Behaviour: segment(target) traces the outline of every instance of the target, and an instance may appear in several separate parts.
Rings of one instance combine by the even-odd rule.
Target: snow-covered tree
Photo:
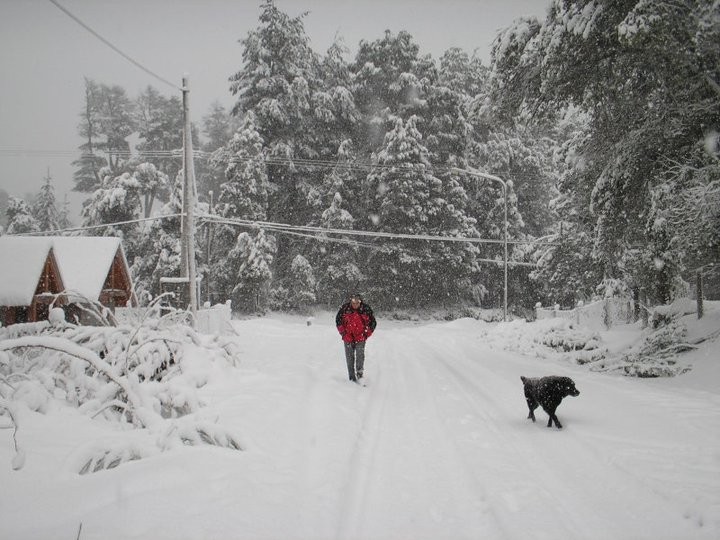
[[[664,228],[647,223],[653,210],[654,196],[673,176],[672,171],[682,167],[697,168],[697,148],[708,132],[720,125],[718,70],[720,63],[720,30],[716,3],[699,0],[680,2],[658,2],[640,1],[602,3],[593,0],[553,1],[544,23],[520,22],[497,43],[494,59],[504,85],[499,85],[493,95],[508,105],[510,113],[526,106],[537,114],[556,111],[573,104],[589,115],[589,139],[582,148],[584,165],[576,189],[585,189],[593,219],[594,255],[607,279],[625,277],[629,283],[642,281],[644,274],[628,275],[628,257],[640,246],[653,244],[651,251],[639,258],[670,262],[678,253],[669,254],[670,244]],[[677,263],[657,265],[666,275],[657,277],[656,299],[667,299],[667,289],[684,265]]]
[[[313,256],[316,266],[318,300],[327,304],[332,304],[337,301],[338,297],[351,290],[358,290],[364,288],[365,282],[365,276],[361,270],[360,251],[357,241],[348,236],[333,234],[320,235],[321,241],[314,243]],[[354,219],[350,213],[345,207],[340,191],[336,191],[331,203],[321,216],[320,226],[327,229],[344,230],[350,230],[354,228]]]
[[[268,203],[268,184],[266,168],[263,158],[263,140],[258,132],[255,115],[251,112],[247,112],[241,126],[224,148],[213,155],[217,164],[224,164],[226,180],[221,186],[214,213],[224,218],[260,221],[267,219]],[[228,268],[227,254],[235,247],[238,236],[238,226],[233,224],[223,224],[213,227],[213,240],[210,270],[217,292],[223,297],[228,297],[237,286],[238,273]]]
[[[62,206],[58,210],[58,226],[60,230],[64,230],[72,227],[72,223],[70,217],[70,204],[67,195],[65,195]]]
[[[268,305],[270,298],[270,285],[272,277],[272,265],[277,249],[274,237],[267,234],[263,229],[256,227],[249,232],[243,232],[238,236],[236,245],[227,255],[227,270],[233,273],[236,284],[232,292],[233,305],[240,311],[252,312],[265,309]]]
[[[282,286],[276,286],[273,290],[273,308],[280,309],[307,312],[311,306],[315,304],[316,300],[316,281],[312,267],[309,261],[301,255],[297,255],[293,260],[288,275],[283,281]]]
[[[175,178],[182,167],[182,162],[179,158],[179,153],[183,147],[183,115],[182,102],[178,96],[164,97],[153,86],[148,86],[138,97],[135,101],[134,113],[138,136],[140,140],[136,147],[139,153],[139,160],[143,162],[149,162],[166,178]],[[161,185],[156,182],[152,181],[152,190],[148,188],[144,189],[147,197],[150,193],[153,198],[158,197],[165,202],[170,185]],[[145,205],[147,215],[149,215],[148,208],[153,204]],[[197,138],[193,135],[193,144]],[[170,155],[174,151],[178,155]]]
[[[60,229],[59,222],[60,218],[56,204],[56,200],[52,183],[52,179],[49,173],[45,179],[32,209],[32,213],[36,220],[40,231],[52,231]]]
[[[243,46],[243,68],[230,78],[232,94],[238,97],[232,113],[238,115],[251,111],[255,114],[258,130],[266,145],[265,157],[268,161],[269,201],[268,220],[294,224],[306,224],[314,213],[321,173],[315,168],[301,168],[298,160],[315,159],[317,154],[312,126],[314,119],[312,96],[318,88],[318,57],[311,49],[302,18],[307,14],[291,17],[279,10],[273,0],[265,0],[262,4],[258,28],[250,32],[241,42]],[[289,237],[279,237],[277,268],[278,278],[283,278],[298,250],[296,239]]]
[[[143,214],[146,218],[151,216],[154,203],[156,199],[162,199],[167,200],[170,187],[170,181],[168,175],[157,168],[153,163],[147,162],[142,162],[133,167],[133,177],[138,181],[139,189],[143,202]]]
[[[537,293],[532,299],[547,305],[560,304],[567,307],[573,307],[578,300],[590,300],[595,292],[595,287],[603,280],[603,269],[594,256],[594,220],[588,210],[590,203],[590,190],[582,185],[593,176],[587,174],[586,168],[593,165],[586,162],[583,156],[583,150],[589,139],[587,122],[584,115],[568,112],[557,126],[558,132],[556,139],[564,139],[553,152],[553,169],[558,171],[557,194],[551,201],[547,210],[554,222],[544,237],[540,238],[533,252],[533,259],[537,266],[530,274],[530,278],[535,284]]]
[[[317,206],[317,213],[310,224],[324,228],[349,230],[356,227],[354,215],[366,217],[366,205],[363,194],[364,171],[353,164],[357,158],[350,139],[345,139],[336,150],[337,163],[326,175],[320,188],[320,199]],[[318,300],[322,302],[335,303],[338,296],[353,288],[360,288],[362,275],[357,266],[358,253],[356,240],[351,237],[321,234],[321,241],[313,240],[307,243],[304,251],[316,272],[318,283]]]
[[[268,184],[266,168],[263,156],[264,142],[258,131],[255,117],[252,112],[248,112],[243,120],[242,124],[227,145],[221,158],[226,164],[225,176],[227,180],[221,185],[215,210],[220,216],[233,218],[237,217],[250,220],[264,220],[267,214],[268,204]]]
[[[210,155],[223,148],[240,126],[240,118],[232,116],[217,100],[210,105],[210,110],[202,119],[202,132],[205,138],[200,147],[202,151]],[[198,189],[198,196],[202,201],[206,196],[209,201],[209,192],[213,191],[213,200],[217,200],[221,184],[226,180],[225,173],[226,163],[219,163],[212,159],[196,160],[196,178]]]
[[[111,176],[125,172],[123,167],[130,155],[130,148],[128,138],[136,129],[135,118],[133,112],[134,104],[122,87],[99,84],[90,79],[85,79],[85,102],[81,115],[81,122],[78,127],[80,136],[86,141],[80,146],[81,157],[72,164],[77,167],[74,176],[75,185],[74,190],[84,192],[92,192],[102,184],[104,174],[100,171],[104,167],[109,167]]]
[[[39,232],[40,228],[38,223],[32,213],[30,206],[22,199],[14,197],[9,197],[8,202],[8,207],[6,211],[7,221],[7,234],[20,234],[32,232]]]
[[[377,166],[368,177],[368,193],[370,213],[374,214],[375,230],[392,233],[462,237],[472,234],[472,222],[465,219],[464,214],[449,204],[441,181],[433,175],[427,149],[422,145],[422,137],[416,126],[417,119],[413,116],[406,122],[396,118],[395,127],[385,138],[385,146],[377,157]],[[376,296],[410,305],[425,302],[440,302],[449,295],[454,295],[460,283],[467,285],[467,277],[478,269],[473,259],[477,251],[468,245],[432,242],[420,240],[391,240],[381,239],[376,242],[378,249],[370,255],[368,263],[372,277],[371,288]]]
[[[388,30],[383,38],[370,42],[361,40],[355,59],[351,67],[354,81],[353,91],[357,105],[363,116],[360,131],[356,137],[356,144],[364,151],[374,151],[382,146],[385,133],[385,127],[391,116],[395,116],[405,119],[420,112],[425,105],[424,87],[427,79],[434,78],[434,66],[430,60],[419,56],[419,47],[408,32],[402,31],[395,35]]]
[[[356,130],[361,117],[352,90],[352,78],[349,65],[344,58],[348,51],[340,39],[336,40],[328,50],[319,67],[321,78],[318,89],[313,93],[311,100],[312,111],[311,132],[314,139],[311,143],[321,158],[326,159],[334,159],[337,148],[345,140],[351,137]]]
[[[102,186],[93,193],[91,197],[85,200],[81,211],[82,223],[83,227],[94,227],[90,232],[96,236],[117,236],[123,239],[128,258],[131,262],[136,254],[135,246],[138,240],[139,228],[137,221],[141,216],[140,182],[128,172],[114,178],[107,169],[106,175]],[[104,228],[95,226],[107,224]]]
[[[182,202],[183,176],[182,171],[177,177],[168,202],[161,208],[157,219],[141,229],[134,252],[138,255],[131,261],[132,271],[136,289],[138,293],[147,292],[149,296],[154,297],[161,293],[160,278],[165,277],[175,277],[181,275],[180,268],[180,258],[181,252],[180,241],[181,219],[176,215],[182,212]]]

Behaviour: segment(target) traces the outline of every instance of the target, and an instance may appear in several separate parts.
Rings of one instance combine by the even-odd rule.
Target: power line
[[[141,64],[125,53],[98,33],[59,3],[57,0],[48,0],[54,5],[68,16],[114,51],[123,57],[137,67],[153,77],[177,90],[183,91],[183,88],[181,88],[155,73]]]
[[[199,220],[206,222],[249,227],[257,227],[274,231],[333,234],[348,236],[358,236],[379,238],[434,241],[475,243],[480,244],[504,244],[504,239],[493,239],[466,237],[414,234],[392,233],[391,232],[328,228],[312,226],[294,225],[283,223],[250,220],[238,218],[224,218],[208,214],[198,215]],[[522,241],[518,240],[508,240],[509,244],[525,245],[539,243],[531,240]],[[542,242],[542,245],[552,245],[547,242]]]
[[[238,218],[234,219],[226,218],[205,214],[198,217],[207,224],[213,223],[252,228],[257,227],[271,231],[277,234],[285,234],[317,241],[342,244],[371,249],[381,249],[379,245],[353,240],[347,238],[321,237],[316,233],[385,238],[390,239],[407,239],[431,241],[446,241],[476,243],[502,243],[502,240],[460,237],[449,237],[426,235],[415,235],[357,230],[337,229],[308,226],[299,226],[281,223],[252,221]],[[8,234],[8,236],[30,236],[57,235],[65,233],[88,231],[109,227],[182,217],[182,213],[171,214],[103,224],[54,230]],[[508,261],[508,265],[535,267],[536,264],[517,261]],[[497,264],[504,264],[504,262],[492,259],[477,259],[478,262]],[[533,241],[508,241],[514,244],[523,244],[538,243]]]
[[[76,227],[54,230],[16,233],[8,233],[7,236],[40,236],[47,235],[54,236],[60,233],[66,233],[87,231],[120,225],[134,224],[163,219],[180,217],[184,214],[177,213],[175,214],[171,214],[131,220],[88,226]]]
[[[347,170],[362,172],[366,172],[373,169],[388,170],[396,169],[402,171],[415,164],[383,164],[359,160],[347,161],[339,161],[316,159],[276,157],[269,156],[254,158],[241,158],[234,156],[227,160],[227,163],[246,163],[254,161],[259,161],[268,165]],[[7,156],[36,156],[41,155],[53,157],[76,157],[79,153],[75,150],[27,149],[22,147],[7,146],[0,148],[0,157]],[[182,150],[152,150],[136,152],[125,150],[108,149],[100,152],[128,159],[133,158],[166,158],[183,159]],[[428,163],[426,168],[427,172],[450,172],[454,167],[447,165]],[[199,151],[194,151],[194,157],[207,160],[211,158],[214,152]],[[536,175],[520,174],[512,174],[512,179],[534,179]],[[93,157],[99,157],[99,154],[81,154],[79,160],[84,156]]]

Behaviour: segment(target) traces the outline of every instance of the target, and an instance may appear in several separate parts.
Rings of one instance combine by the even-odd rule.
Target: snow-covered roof
[[[121,246],[121,239],[114,237],[51,237],[55,254],[66,291],[75,292],[91,300],[98,300],[114,258]]]
[[[46,260],[52,246],[52,239],[45,237],[35,237],[1,236],[0,241],[0,305],[13,306],[26,306],[31,304]]]
[[[98,300],[114,258],[120,248],[122,256],[121,239],[113,237],[43,237],[5,236],[0,239],[0,305],[30,305],[43,265],[51,246],[57,261],[63,283],[67,291],[75,292],[91,300]]]

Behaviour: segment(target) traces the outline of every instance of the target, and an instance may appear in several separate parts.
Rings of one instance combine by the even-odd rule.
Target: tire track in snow
[[[382,367],[368,389],[372,389],[353,460],[359,465],[350,475],[346,496],[349,507],[339,523],[338,538],[475,538],[479,537],[500,538],[505,536],[487,502],[488,494],[478,485],[468,481],[468,473],[448,437],[433,401],[434,382],[428,377],[424,358],[407,358],[402,351],[415,350],[414,335],[395,330],[391,337],[377,344],[384,349],[378,356],[377,365]]]

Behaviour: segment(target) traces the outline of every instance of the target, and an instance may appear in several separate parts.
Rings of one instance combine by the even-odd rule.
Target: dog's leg
[[[526,399],[528,405],[529,411],[529,413],[527,418],[532,420],[534,423],[536,420],[534,413],[534,410],[537,408],[538,404],[530,399]]]
[[[559,429],[563,428],[557,417],[554,411],[552,413],[548,413],[549,417],[547,426],[548,428],[552,427],[553,420],[555,424],[558,429]]]
[[[547,426],[548,428],[552,427],[552,423],[554,422],[557,428],[561,429],[562,427],[556,415],[557,406],[550,406],[548,407],[543,407],[544,411],[548,414],[548,421]]]

